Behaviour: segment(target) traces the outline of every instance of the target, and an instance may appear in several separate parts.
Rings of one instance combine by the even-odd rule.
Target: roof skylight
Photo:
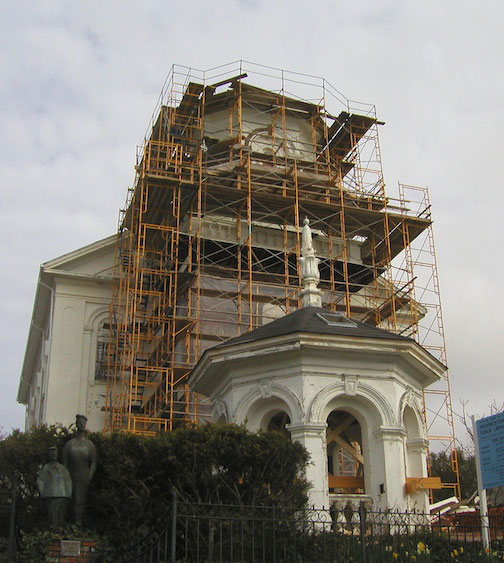
[[[357,328],[357,324],[353,321],[349,319],[341,313],[337,312],[328,312],[326,313],[317,313],[317,316],[323,320],[328,326],[335,326],[353,328]]]

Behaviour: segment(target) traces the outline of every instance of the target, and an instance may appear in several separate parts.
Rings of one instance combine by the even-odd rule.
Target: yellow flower
[[[461,554],[462,553],[464,552],[464,549],[462,545],[459,549]]]
[[[457,549],[453,549],[452,554],[451,554],[453,558],[458,557],[458,553]]]
[[[399,555],[395,552],[394,551],[392,555],[393,559],[398,559]]]
[[[425,544],[423,542],[419,541],[417,545],[417,552],[420,553],[424,552],[426,548]]]
[[[415,555],[411,555],[411,557],[412,561],[416,561],[416,556]]]

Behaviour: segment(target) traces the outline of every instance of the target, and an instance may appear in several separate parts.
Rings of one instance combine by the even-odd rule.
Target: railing
[[[349,505],[341,509],[304,509],[269,506],[243,506],[178,502],[174,497],[172,506],[158,529],[141,542],[103,560],[146,562],[193,562],[288,563],[300,561],[314,563],[413,561],[447,562],[452,560],[472,562],[477,561],[500,561],[504,554],[504,516],[490,517],[490,532],[493,546],[489,554],[483,550],[478,518],[473,514],[452,516],[367,510],[363,502],[356,511]]]

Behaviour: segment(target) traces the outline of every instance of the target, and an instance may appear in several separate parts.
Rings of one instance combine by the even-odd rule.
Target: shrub
[[[89,490],[84,525],[111,544],[118,546],[141,539],[153,530],[169,509],[173,489],[182,501],[233,504],[269,504],[303,506],[306,502],[307,483],[302,475],[308,460],[307,453],[302,446],[275,432],[253,434],[242,427],[231,425],[208,425],[197,427],[183,427],[172,432],[149,437],[118,433],[107,436],[97,433],[89,433],[88,437],[95,443],[98,455],[98,468]],[[49,446],[57,446],[61,456],[64,443],[71,437],[68,429],[58,426],[38,428],[26,433],[17,431],[0,441],[0,477],[4,482],[15,480],[19,492],[18,513],[18,524],[27,535],[45,528],[46,516],[35,486],[37,474],[46,461]]]

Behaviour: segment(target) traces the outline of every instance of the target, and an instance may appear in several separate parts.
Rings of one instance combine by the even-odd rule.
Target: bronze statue
[[[57,461],[58,451],[56,447],[49,447],[49,462],[43,467],[38,476],[36,484],[41,497],[43,498],[48,512],[50,526],[57,529],[64,521],[69,500],[72,496],[72,481],[69,473],[66,467]]]
[[[71,508],[73,521],[78,524],[81,524],[84,510],[87,490],[90,483],[96,470],[97,464],[96,446],[85,436],[87,417],[78,414],[76,417],[76,424],[77,432],[74,438],[66,443],[63,450],[63,463],[67,468],[71,476],[73,485],[73,490]]]

